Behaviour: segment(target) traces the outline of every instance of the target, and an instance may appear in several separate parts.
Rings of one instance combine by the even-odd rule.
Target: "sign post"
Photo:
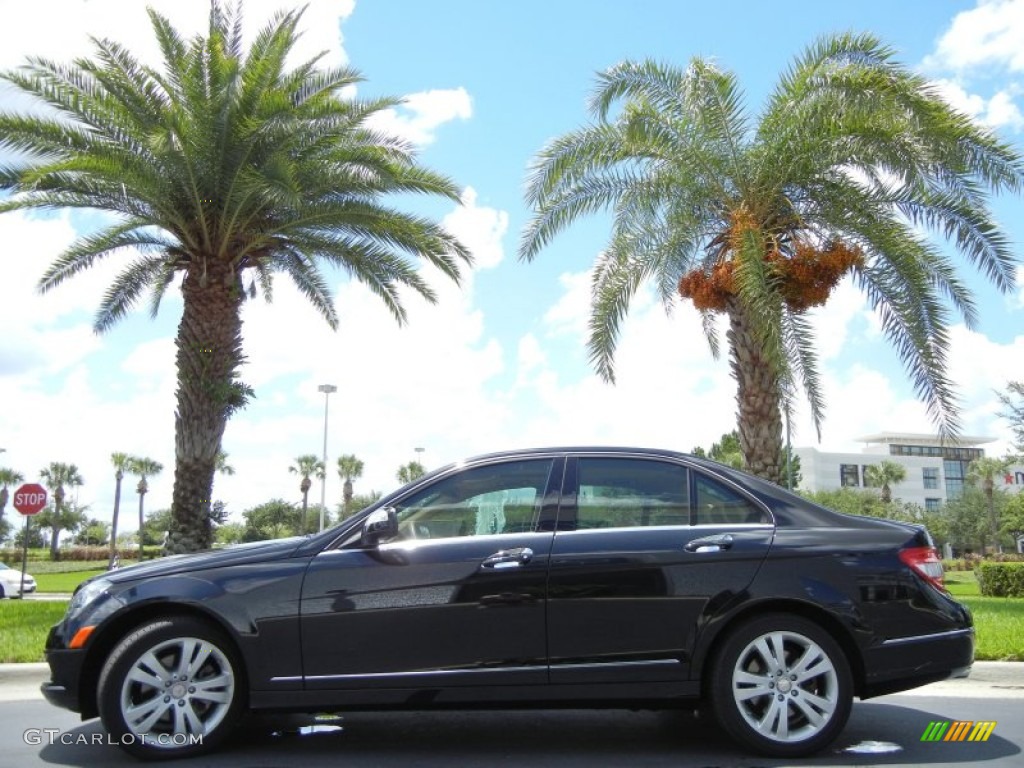
[[[40,512],[45,506],[47,499],[47,491],[43,486],[37,483],[26,483],[15,491],[13,499],[13,506],[25,519],[25,525],[23,533],[23,556],[21,573],[20,596],[24,600],[25,577],[27,569],[27,552],[31,517]]]

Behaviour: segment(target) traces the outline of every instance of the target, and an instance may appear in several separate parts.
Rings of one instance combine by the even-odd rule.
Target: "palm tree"
[[[12,194],[0,203],[0,210],[86,208],[114,215],[116,222],[75,242],[44,272],[39,288],[48,291],[104,258],[126,256],[125,267],[104,295],[93,325],[98,333],[111,328],[148,292],[150,311],[155,314],[168,287],[180,285],[184,306],[176,340],[178,380],[175,420],[175,470],[169,552],[187,552],[209,547],[213,536],[208,517],[216,457],[227,421],[254,393],[239,378],[242,361],[241,303],[261,292],[269,299],[274,273],[286,273],[333,329],[339,319],[321,265],[340,268],[375,291],[401,325],[407,319],[399,290],[406,286],[433,303],[437,296],[416,268],[415,257],[428,261],[456,283],[471,254],[437,223],[384,204],[383,197],[412,192],[458,201],[460,191],[450,180],[417,164],[410,144],[369,127],[368,119],[399,102],[392,98],[356,99],[341,93],[362,79],[352,68],[318,69],[319,56],[288,70],[284,64],[297,39],[302,10],[276,14],[244,51],[238,12],[212,0],[208,36],[185,41],[163,15],[148,11],[164,63],[158,70],[141,64],[122,44],[95,39],[96,56],[65,65],[34,57],[21,69],[1,74],[4,80],[50,108],[23,115],[0,113],[0,150],[19,158],[0,167],[0,189]]]
[[[58,537],[64,526],[64,504],[66,491],[65,486],[73,488],[81,486],[84,482],[76,465],[54,462],[39,471],[40,476],[46,486],[51,489],[53,502],[53,514],[50,526],[52,533],[50,543],[51,560],[59,560]]]
[[[404,485],[413,482],[425,474],[425,468],[418,461],[410,461],[409,463],[401,466],[396,473],[397,480]]]
[[[148,491],[148,478],[158,475],[163,469],[162,463],[147,457],[131,457],[129,461],[129,471],[139,477],[136,490],[139,497],[139,561],[144,560],[144,540],[143,531],[145,523],[144,516],[144,501],[145,495]]]
[[[1010,458],[982,457],[972,461],[968,466],[967,478],[970,483],[980,487],[985,496],[989,520],[989,529],[993,551],[1000,551],[999,532],[999,522],[995,504],[995,481],[997,477],[1002,477],[1014,461]]]
[[[2,521],[6,506],[9,500],[9,491],[8,486],[17,484],[23,482],[24,478],[22,474],[12,469],[6,468],[0,468],[0,521]]]
[[[364,470],[364,462],[352,454],[341,455],[337,460],[337,468],[339,476],[343,481],[343,495],[344,513],[347,518],[351,513],[351,504],[353,496],[353,480],[359,479],[362,475]]]
[[[235,468],[228,463],[229,454],[218,448],[215,461],[215,470],[217,474],[228,476],[233,476],[235,473]]]
[[[295,460],[296,464],[289,467],[289,472],[299,474],[302,478],[300,485],[300,490],[303,496],[300,525],[301,534],[306,532],[306,524],[308,504],[308,493],[312,484],[310,476],[315,474],[318,479],[325,479],[325,465],[316,455],[308,454],[299,456]]]
[[[887,504],[891,502],[892,498],[891,486],[906,480],[907,471],[901,464],[888,460],[883,460],[879,464],[867,466],[864,471],[865,484],[871,487],[877,487],[881,489],[881,500]]]
[[[614,381],[613,358],[621,322],[639,288],[650,280],[668,310],[680,295],[699,310],[713,355],[719,352],[715,315],[725,315],[732,377],[737,381],[738,427],[747,469],[776,482],[782,478],[781,408],[799,384],[806,391],[819,435],[824,407],[809,309],[824,304],[845,275],[865,294],[942,434],[954,435],[960,425],[946,363],[951,308],[976,328],[977,314],[973,297],[948,254],[920,233],[921,228],[941,233],[1001,291],[1013,291],[1016,263],[1008,241],[989,213],[988,191],[1021,190],[1024,167],[1013,149],[948,105],[927,81],[894,60],[893,51],[868,34],[827,37],[809,48],[781,78],[755,123],[745,108],[735,76],[697,57],[684,69],[648,61],[621,63],[600,74],[590,102],[593,123],[550,142],[532,165],[526,195],[535,212],[520,245],[520,258],[531,261],[558,233],[583,216],[602,210],[613,211],[612,235],[593,272],[589,349],[601,377]]]
[[[110,537],[110,550],[108,567],[113,567],[117,554],[117,536],[122,482],[126,471],[131,471],[132,456],[124,453],[115,452],[111,454],[111,461],[115,469],[115,494]]]

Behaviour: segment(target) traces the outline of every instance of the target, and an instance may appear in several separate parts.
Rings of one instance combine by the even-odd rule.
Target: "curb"
[[[41,681],[49,677],[49,666],[45,663],[5,663],[0,665],[0,686],[7,682],[23,682],[27,680],[36,679]]]

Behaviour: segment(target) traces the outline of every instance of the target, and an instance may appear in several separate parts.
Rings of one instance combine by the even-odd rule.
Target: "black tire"
[[[130,754],[147,759],[169,759],[203,754],[215,748],[229,736],[243,711],[246,696],[244,671],[231,643],[219,629],[197,618],[178,616],[154,621],[137,628],[116,646],[104,664],[98,683],[98,704],[101,719],[111,738]]]
[[[801,617],[784,614],[770,614],[751,619],[729,633],[720,646],[713,662],[709,690],[716,717],[726,733],[754,751],[766,756],[788,758],[810,755],[826,747],[837,738],[849,718],[853,696],[851,673],[843,651],[831,635],[816,624]]]

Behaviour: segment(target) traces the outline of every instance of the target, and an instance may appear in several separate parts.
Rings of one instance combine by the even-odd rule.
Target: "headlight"
[[[103,578],[99,578],[81,585],[75,592],[69,604],[66,616],[72,618],[104,594],[110,585],[109,581]]]

